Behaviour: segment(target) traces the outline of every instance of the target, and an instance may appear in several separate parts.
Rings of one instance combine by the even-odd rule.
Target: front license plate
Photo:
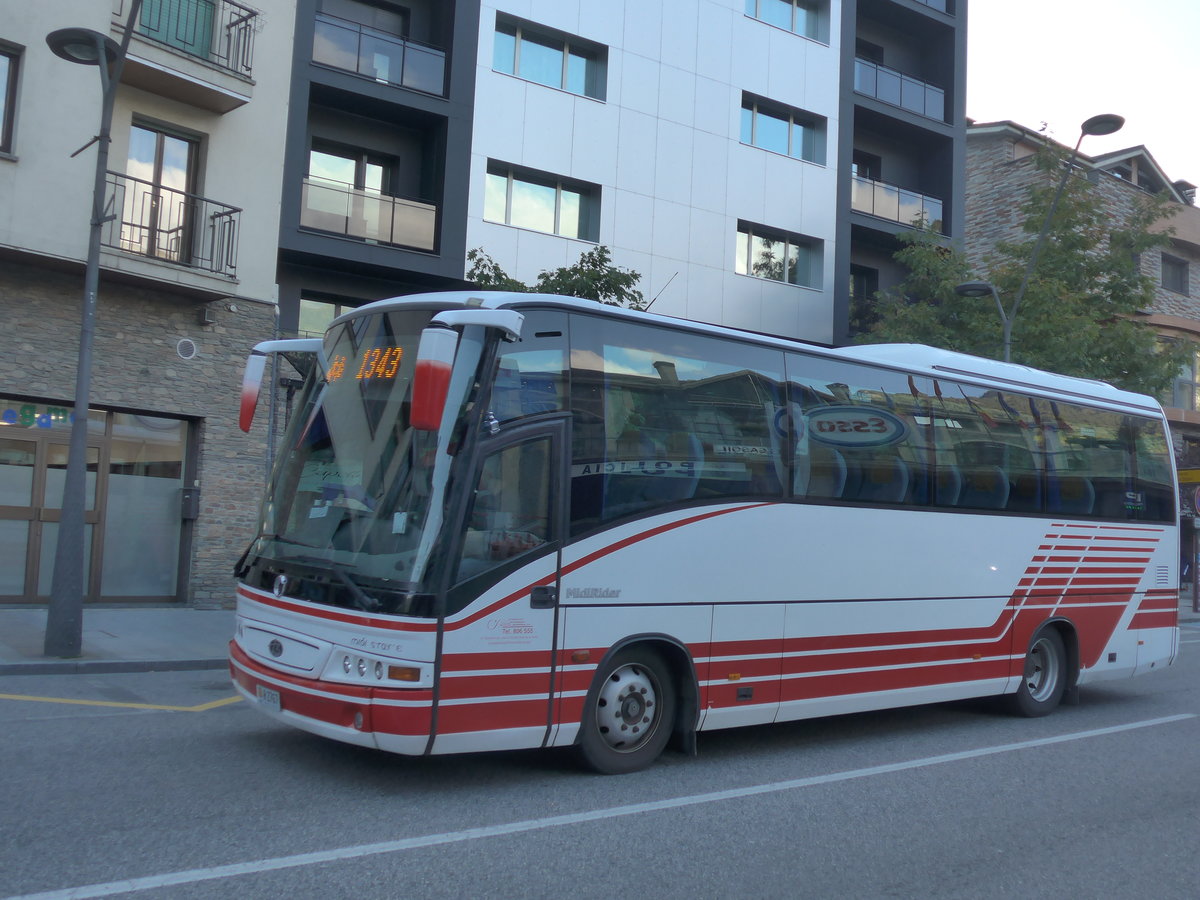
[[[260,684],[256,686],[256,697],[259,703],[274,712],[278,713],[281,709],[281,699],[278,691],[268,688]]]

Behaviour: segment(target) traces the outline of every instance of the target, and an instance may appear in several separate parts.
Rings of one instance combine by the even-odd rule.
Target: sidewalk
[[[142,672],[176,670],[218,669],[226,667],[227,646],[233,635],[235,615],[233,610],[206,610],[186,608],[84,608],[82,656],[77,659],[60,659],[43,656],[46,616],[45,608],[0,608],[0,675]],[[1179,623],[1200,623],[1200,613],[1192,612],[1190,594],[1180,604]]]
[[[0,675],[102,673],[213,669],[225,668],[228,644],[233,636],[235,617],[234,610],[208,610],[188,608],[85,608],[83,612],[82,655],[76,659],[60,659],[43,655],[46,621],[46,608],[0,608]]]

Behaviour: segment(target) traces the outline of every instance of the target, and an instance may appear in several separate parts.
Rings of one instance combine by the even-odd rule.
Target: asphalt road
[[[698,758],[669,754],[649,771],[611,778],[581,773],[567,753],[538,751],[411,760],[342,745],[277,726],[235,699],[222,672],[0,677],[0,897],[290,898],[895,897],[1000,897],[1192,898],[1200,894],[1200,626],[1186,627],[1180,662],[1166,672],[1083,690],[1082,704],[1036,720],[1009,718],[987,703],[961,703],[700,735]]]

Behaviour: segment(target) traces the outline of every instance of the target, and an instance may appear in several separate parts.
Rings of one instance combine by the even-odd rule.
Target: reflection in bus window
[[[581,316],[574,319],[572,363],[573,454],[571,475],[572,531],[577,534],[601,523],[636,514],[650,514],[682,503],[782,495],[785,473],[786,420],[781,399],[782,354],[771,350],[685,333]]]

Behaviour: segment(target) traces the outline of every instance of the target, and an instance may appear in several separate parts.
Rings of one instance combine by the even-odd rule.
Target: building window
[[[606,48],[504,16],[498,16],[494,40],[494,70],[551,87],[600,100],[606,98]]]
[[[1170,398],[1164,398],[1164,404],[1179,409],[1190,411],[1200,411],[1200,350],[1194,350],[1174,380]]]
[[[484,201],[484,218],[489,221],[595,242],[599,239],[600,186],[582,182],[570,181],[551,174],[515,168],[502,163],[489,162]]]
[[[130,130],[126,185],[124,190],[121,247],[128,251],[184,264],[191,262],[195,205],[191,200],[195,187],[199,141],[150,126],[134,124]]]
[[[882,180],[882,159],[877,155],[858,150],[852,150],[852,176],[878,181]]]
[[[735,271],[740,274],[819,289],[821,283],[822,241],[743,222],[739,222],[737,236]]]
[[[746,144],[820,164],[825,163],[825,119],[803,111],[766,101],[748,94],[743,94],[741,122],[741,141]]]
[[[299,337],[323,337],[329,325],[339,316],[353,309],[357,308],[357,304],[302,297],[300,301],[298,327],[297,331]]]
[[[1187,261],[1163,254],[1161,258],[1161,283],[1162,287],[1173,292],[1185,295],[1189,295],[1189,267]]]
[[[0,152],[11,153],[13,146],[13,127],[16,105],[16,90],[18,67],[18,56],[17,52],[0,47]]]
[[[745,0],[745,14],[766,23],[815,40],[823,40],[820,4],[812,0]]]

